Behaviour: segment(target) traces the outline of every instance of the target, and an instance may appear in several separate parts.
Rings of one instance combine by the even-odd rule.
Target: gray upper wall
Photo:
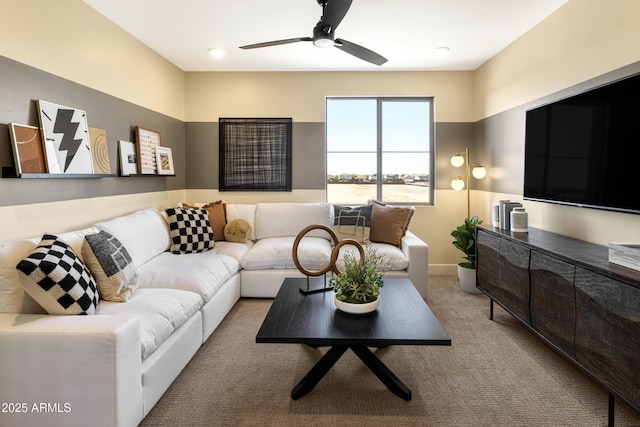
[[[324,123],[310,122],[293,122],[292,137],[292,189],[302,189],[321,190],[325,188],[325,158]],[[186,126],[186,139],[188,143],[186,157],[187,170],[186,175],[186,189],[219,189],[218,167],[219,161],[219,143],[218,122],[188,122]]]
[[[218,189],[218,122],[186,123],[0,56],[0,167],[12,166],[13,158],[7,124],[13,123],[38,126],[36,100],[41,99],[87,111],[88,125],[106,130],[112,173],[118,172],[117,139],[133,141],[135,125],[160,131],[163,146],[172,147],[176,177],[143,177],[137,178],[115,177],[95,179],[32,179],[0,178],[0,206],[5,206],[182,189]],[[436,189],[449,189],[451,180],[460,174],[460,170],[452,167],[449,161],[454,152],[470,147],[470,162],[483,164],[489,170],[489,179],[473,180],[470,188],[500,193],[522,194],[525,116],[528,109],[590,89],[640,72],[640,63],[636,63],[529,103],[474,123],[436,123]],[[325,189],[325,155],[324,122],[293,122],[293,189]]]
[[[110,163],[112,173],[118,173],[117,140],[135,141],[135,127],[140,126],[160,132],[162,145],[172,149],[176,177],[129,177],[41,179],[0,178],[0,206],[7,206],[127,194],[172,190],[185,188],[185,124],[180,121],[20,63],[0,56],[0,167],[13,166],[13,155],[8,129],[8,123],[39,126],[36,101],[40,99],[86,111],[88,126],[106,130]]]
[[[326,158],[325,151],[324,122],[293,122],[293,140],[292,185],[294,189],[324,190],[326,182]],[[218,135],[218,122],[188,122],[186,126],[186,140],[188,141],[186,159],[187,168],[186,189],[218,189],[219,142]],[[436,189],[449,189],[451,180],[461,172],[450,166],[449,160],[456,151],[462,151],[467,147],[473,146],[474,128],[473,123],[436,123]]]
[[[522,195],[524,179],[524,154],[526,114],[527,110],[578,94],[603,85],[640,73],[640,62],[638,62],[573,86],[528,103],[484,119],[474,124],[474,136],[475,152],[472,158],[472,162],[481,163],[487,167],[489,174],[489,179],[477,180],[473,183],[472,188],[492,192]],[[640,94],[629,94],[636,97]]]

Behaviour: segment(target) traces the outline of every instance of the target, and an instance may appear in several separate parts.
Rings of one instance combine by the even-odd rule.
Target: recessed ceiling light
[[[217,58],[221,58],[225,55],[225,51],[221,49],[217,48],[211,48],[210,50],[209,48],[209,53],[212,57]]]
[[[439,56],[445,56],[449,53],[450,49],[449,47],[445,46],[441,46],[433,49],[433,51],[434,55]]]

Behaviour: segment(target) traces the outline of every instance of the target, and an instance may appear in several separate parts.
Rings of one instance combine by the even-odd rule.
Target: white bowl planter
[[[378,307],[380,303],[380,297],[374,301],[369,303],[357,304],[349,303],[338,300],[334,295],[334,300],[336,308],[344,312],[352,314],[364,314],[369,313],[375,311]]]

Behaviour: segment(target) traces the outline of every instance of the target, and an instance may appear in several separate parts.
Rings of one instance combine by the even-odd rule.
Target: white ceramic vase
[[[458,276],[461,288],[464,292],[474,294],[478,294],[482,292],[476,287],[476,269],[466,268],[459,265],[457,266]]]
[[[369,303],[357,304],[349,303],[338,300],[334,295],[334,300],[336,308],[344,312],[352,314],[363,314],[370,313],[376,310],[380,303],[380,297],[374,301]]]

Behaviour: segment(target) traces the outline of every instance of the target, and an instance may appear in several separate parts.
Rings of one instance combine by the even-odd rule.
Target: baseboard
[[[457,264],[450,265],[452,264],[429,264],[429,275],[457,275]]]

